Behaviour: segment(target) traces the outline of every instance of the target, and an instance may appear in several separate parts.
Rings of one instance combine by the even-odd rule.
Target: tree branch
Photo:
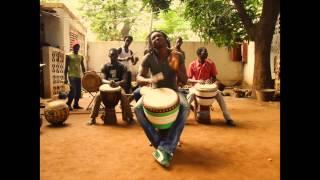
[[[254,30],[253,30],[255,26],[254,25],[251,18],[249,16],[246,12],[245,8],[244,7],[243,1],[241,0],[232,0],[232,1],[234,4],[235,8],[236,8],[240,18],[242,21],[245,28],[247,32],[250,37],[254,37]]]

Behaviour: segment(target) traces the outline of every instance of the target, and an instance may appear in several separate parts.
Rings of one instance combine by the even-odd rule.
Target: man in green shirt
[[[78,103],[81,95],[81,76],[80,67],[84,75],[85,71],[84,62],[84,60],[83,56],[78,54],[80,47],[79,42],[75,41],[72,46],[73,50],[73,52],[67,55],[66,56],[65,73],[64,71],[65,77],[65,84],[69,83],[68,82],[68,77],[69,79],[70,85],[71,85],[67,103],[66,102],[71,112],[74,109],[82,109],[84,108],[80,107]],[[73,100],[74,99],[73,109],[71,104]]]

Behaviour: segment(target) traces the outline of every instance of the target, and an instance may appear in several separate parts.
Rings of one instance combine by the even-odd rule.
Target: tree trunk
[[[255,60],[254,69],[253,90],[253,96],[255,96],[255,92],[256,88],[258,90],[268,88],[273,88],[272,77],[271,79],[270,59],[270,55],[271,43],[270,39],[272,40],[272,36],[270,37],[263,36],[261,37],[257,37],[256,41],[255,42]]]
[[[252,92],[252,96],[255,97],[255,90],[258,90],[268,88],[273,88],[273,82],[271,76],[270,55],[271,45],[277,19],[280,9],[280,5],[278,0],[272,0],[268,1],[265,1],[263,5],[263,11],[260,20],[258,24],[256,24],[254,36],[255,46],[255,57],[254,74]]]
[[[124,26],[122,27],[121,32],[122,37],[124,37],[128,35],[129,35],[129,33],[131,29],[131,23],[129,22],[124,22]]]

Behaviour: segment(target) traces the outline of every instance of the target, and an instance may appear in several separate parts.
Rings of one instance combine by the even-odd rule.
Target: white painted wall
[[[243,79],[243,62],[238,62],[232,61],[226,48],[219,48],[212,44],[206,44],[198,42],[184,42],[182,48],[186,54],[186,68],[197,57],[196,52],[197,48],[203,46],[208,49],[209,57],[215,62],[218,72],[217,78],[228,86],[231,86]],[[123,45],[123,41],[99,41],[97,42],[88,42],[88,69],[100,72],[101,66],[106,63],[109,62],[109,58],[107,56],[109,48],[118,48]],[[133,41],[130,47],[135,54],[140,59],[138,63],[134,68],[133,74],[135,75],[137,71],[143,57],[143,53],[146,47],[146,43]]]
[[[255,56],[254,55],[254,42],[252,41],[250,41],[248,45],[248,57],[247,62],[248,63],[244,64],[244,75],[243,79],[244,83],[250,86],[254,85],[253,84],[254,67]]]

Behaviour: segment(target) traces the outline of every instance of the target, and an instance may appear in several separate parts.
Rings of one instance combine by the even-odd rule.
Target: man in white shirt
[[[133,53],[129,48],[133,40],[133,37],[131,36],[125,36],[124,39],[124,46],[119,48],[118,51],[118,55],[119,53],[118,59],[122,65],[123,63],[127,69],[127,84],[125,88],[125,92],[128,94],[131,93],[131,89],[132,73],[133,69],[132,66],[133,66],[137,63],[138,59],[138,57],[134,58]]]

